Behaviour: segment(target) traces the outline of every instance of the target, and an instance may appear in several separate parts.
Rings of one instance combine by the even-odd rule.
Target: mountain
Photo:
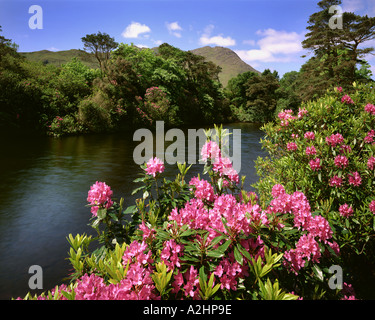
[[[97,61],[93,54],[90,54],[82,50],[70,49],[72,50],[60,51],[52,51],[44,50],[32,52],[21,52],[20,54],[32,61],[38,62],[42,62],[44,64],[50,64],[54,65],[59,66],[68,62],[75,57],[82,61],[83,63],[91,68],[98,68],[99,66]]]
[[[235,52],[228,48],[222,47],[212,47],[206,46],[189,51],[193,53],[204,57],[207,61],[211,61],[222,68],[219,78],[224,87],[225,87],[230,79],[241,73],[249,71],[260,72],[244,62],[240,58]],[[44,50],[32,52],[23,52],[21,54],[31,61],[41,62],[45,64],[51,64],[59,66],[70,61],[73,57],[77,57],[79,59],[85,64],[91,68],[99,68],[98,63],[93,54],[90,54],[82,50],[70,49],[72,50],[60,51],[52,51]],[[157,53],[157,47],[152,49]]]
[[[252,67],[244,62],[235,52],[228,48],[216,46],[216,47],[205,46],[205,47],[200,48],[189,51],[197,55],[203,56],[207,61],[211,61],[222,68],[222,71],[219,75],[219,79],[225,88],[230,79],[236,76],[241,73],[249,71],[260,73]]]

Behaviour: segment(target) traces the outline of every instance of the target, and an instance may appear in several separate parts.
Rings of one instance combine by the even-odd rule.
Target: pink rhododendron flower
[[[309,164],[311,169],[314,171],[320,170],[321,168],[321,163],[319,158],[314,159],[310,160]]]
[[[111,189],[106,183],[97,181],[94,185],[91,186],[89,191],[88,194],[87,200],[91,206],[91,213],[95,216],[97,216],[97,210],[98,212],[99,207],[108,209],[113,205],[113,201],[111,199],[113,193]]]
[[[147,162],[145,171],[146,169],[147,174],[151,175],[154,177],[155,177],[157,173],[162,173],[164,170],[165,169],[164,164],[159,158],[155,157],[156,158],[152,158]]]
[[[342,178],[335,175],[335,176],[332,177],[329,182],[329,185],[333,187],[340,187],[342,185],[343,181],[343,179]]]
[[[213,161],[215,161],[215,159],[218,159],[221,154],[220,148],[219,147],[217,143],[213,141],[209,141],[205,143],[202,148],[201,151],[202,160],[206,161],[209,159]]]
[[[280,184],[275,184],[272,188],[272,194],[273,198],[276,198],[280,196],[280,195],[284,195],[286,193],[285,190],[284,186]]]
[[[298,148],[296,143],[294,142],[290,142],[288,143],[287,144],[287,149],[290,151],[296,151],[297,149]]]
[[[372,115],[375,115],[375,106],[372,104],[367,104],[364,109],[366,112]]]
[[[232,166],[232,164],[229,158],[220,156],[214,161],[213,166],[213,172],[217,172],[221,175],[219,176],[224,176],[228,177],[231,182],[238,183],[239,181],[239,176],[237,172]],[[225,179],[223,185],[228,187],[228,183]]]
[[[342,205],[340,205],[339,210],[340,215],[347,218],[347,217],[351,216],[354,212],[353,208],[347,204],[346,203]]]
[[[338,133],[336,134],[332,134],[331,136],[327,137],[326,138],[326,142],[333,147],[334,147],[338,144],[342,144],[344,141],[344,139],[342,135]]]
[[[315,135],[314,132],[308,131],[310,132],[306,132],[304,135],[304,138],[308,140],[313,140],[315,139]]]
[[[306,148],[305,152],[307,156],[315,155],[316,154],[316,150],[314,146],[309,146],[311,147],[306,147]]]
[[[371,156],[370,156],[367,162],[367,165],[368,169],[372,170],[374,169],[375,161],[375,157]]]
[[[341,88],[343,87],[336,87],[337,91],[341,93],[343,89]]]
[[[321,256],[319,245],[311,234],[303,234],[300,238],[296,245],[296,248],[285,252],[284,255],[285,259],[290,262],[291,269],[297,274],[300,269],[305,266],[306,258],[308,262],[310,259],[314,262],[318,263]]]
[[[357,186],[361,185],[362,181],[362,180],[359,173],[357,172],[351,172],[349,175],[349,184],[356,186]]]
[[[308,112],[305,108],[299,108],[298,116],[298,120],[299,119],[306,115]]]
[[[349,162],[346,156],[339,155],[335,157],[334,162],[335,166],[339,168],[346,168],[348,166]]]
[[[347,94],[343,96],[341,100],[342,103],[350,104],[354,104],[354,102],[349,95],[347,95]]]
[[[372,200],[370,204],[369,203],[369,208],[372,213],[375,214],[375,200]]]
[[[211,202],[213,201],[215,197],[214,190],[211,184],[207,181],[203,179],[198,179],[200,178],[194,177],[190,180],[189,184],[195,186],[195,197],[198,199],[205,200]]]
[[[375,131],[374,130],[370,130],[367,134],[367,135],[364,139],[365,143],[370,143],[374,142]]]

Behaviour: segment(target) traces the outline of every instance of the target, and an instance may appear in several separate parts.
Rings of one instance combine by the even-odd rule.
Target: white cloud
[[[255,43],[259,46],[259,49],[245,50],[239,50],[235,51],[244,61],[275,62],[288,62],[293,60],[296,56],[302,52],[301,42],[304,35],[293,32],[280,31],[272,29],[267,29],[265,30],[258,30],[256,34],[263,37]]]
[[[149,48],[149,46],[142,44],[135,44],[136,47],[141,48]]]
[[[155,45],[158,45],[159,46],[164,43],[162,40],[155,40],[157,41],[153,41]]]
[[[230,37],[223,37],[223,35],[211,36],[211,34],[215,26],[211,24],[206,27],[203,34],[202,35],[199,40],[200,44],[205,45],[214,45],[226,47],[229,46],[234,46],[236,43],[236,41]]]
[[[255,40],[243,40],[242,43],[248,45],[254,46],[256,44]]]
[[[54,47],[50,47],[50,48],[45,49],[49,51],[55,51],[53,52],[60,51],[59,49]]]
[[[138,23],[139,22],[132,22],[131,24],[127,26],[125,30],[123,31],[122,36],[125,38],[138,38],[140,34],[144,33],[148,33],[152,31],[151,30],[147,25]]]
[[[170,23],[166,22],[166,26],[170,34],[171,34],[179,38],[181,37],[181,33],[178,31],[182,31],[183,30],[181,26],[176,22],[178,21]]]
[[[344,12],[354,12],[354,13],[362,15],[375,16],[375,2],[372,0],[343,0],[341,6]]]

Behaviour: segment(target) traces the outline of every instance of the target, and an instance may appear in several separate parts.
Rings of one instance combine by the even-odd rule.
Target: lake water
[[[91,216],[90,208],[85,207],[88,189],[96,181],[105,181],[112,189],[116,198],[124,197],[127,205],[133,205],[135,198],[130,196],[131,192],[136,186],[132,181],[137,178],[141,170],[133,159],[133,150],[141,142],[133,141],[133,134],[92,135],[58,138],[45,137],[1,138],[0,175],[0,299],[23,297],[29,290],[28,281],[32,275],[28,273],[30,265],[41,265],[43,272],[43,290],[48,290],[60,283],[69,274],[71,266],[67,260],[69,246],[66,238],[69,234],[86,233],[95,235],[94,231],[87,225]],[[251,185],[257,181],[254,163],[258,156],[264,156],[259,140],[264,136],[256,124],[232,124],[223,126],[230,130],[241,129],[241,174],[246,176],[245,184],[247,190],[252,190]],[[166,165],[165,174],[171,178],[177,173],[177,165]],[[187,179],[201,172],[203,166],[197,164],[192,167]]]

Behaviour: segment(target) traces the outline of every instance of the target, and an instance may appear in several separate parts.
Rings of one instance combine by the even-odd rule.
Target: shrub
[[[327,268],[336,262],[339,252],[337,244],[333,240],[333,229],[324,217],[312,211],[306,196],[301,191],[288,194],[282,185],[275,185],[272,189],[272,199],[267,207],[261,208],[256,194],[243,191],[243,183],[226,158],[222,157],[218,143],[208,140],[200,152],[205,163],[202,176],[193,177],[188,183],[185,179],[188,169],[185,164],[178,164],[179,172],[174,182],[163,178],[164,164],[156,157],[141,166],[143,173],[135,182],[143,184],[132,193],[141,195],[136,204],[125,209],[123,198],[118,203],[112,197],[112,189],[104,183],[98,182],[91,187],[87,198],[92,214],[92,225],[99,235],[94,239],[85,235],[69,236],[70,249],[69,259],[74,269],[70,284],[61,286],[39,296],[26,295],[26,299],[248,299],[348,298],[346,290],[333,290],[328,287],[329,272]],[[87,248],[95,239],[103,244],[92,253]],[[127,219],[128,214],[132,214],[131,219]]]
[[[375,185],[374,158],[375,145],[374,138],[375,119],[373,109],[375,94],[371,85],[354,85],[353,94],[348,95],[339,88],[335,88],[317,101],[305,103],[294,116],[290,109],[280,112],[276,121],[263,126],[266,136],[262,141],[263,146],[269,153],[269,157],[257,159],[257,170],[260,180],[255,186],[261,196],[261,201],[266,202],[271,192],[272,184],[283,184],[288,192],[300,191],[304,193],[311,203],[312,211],[323,216],[328,220],[334,231],[333,239],[340,245],[342,264],[359,281],[358,263],[368,264],[371,273],[374,267],[372,258],[375,252],[375,218],[370,206],[374,198]],[[362,274],[365,284],[372,276],[362,270]]]

